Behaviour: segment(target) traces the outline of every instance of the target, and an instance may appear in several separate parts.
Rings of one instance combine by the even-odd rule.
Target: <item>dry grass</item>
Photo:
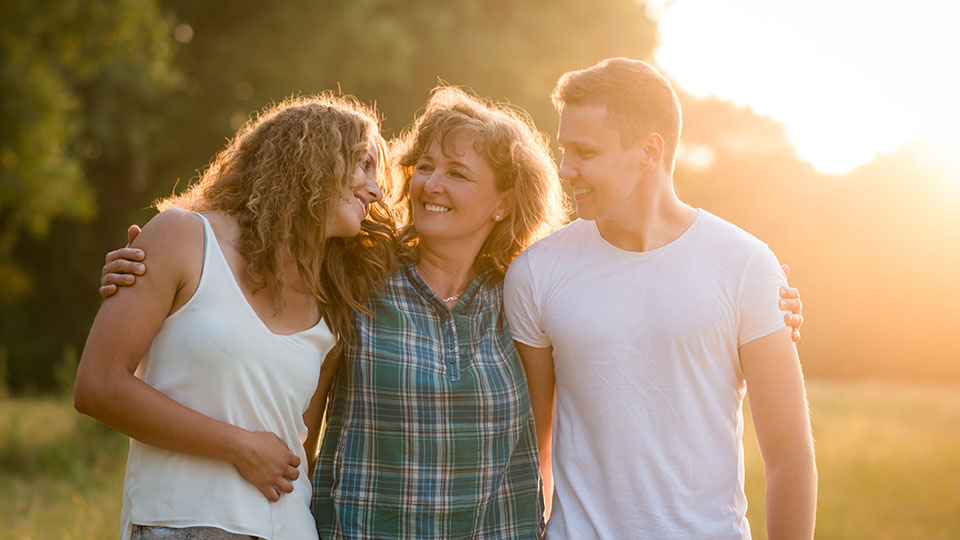
[[[818,455],[820,482],[817,539],[960,539],[960,390],[957,386],[911,385],[871,382],[810,382],[808,386]],[[0,540],[76,540],[117,538],[123,471],[127,447],[126,438],[91,420],[75,413],[67,400],[59,399],[0,399]],[[747,492],[751,505],[749,514],[755,538],[765,539],[763,519],[763,477],[752,426],[746,428]]]
[[[960,386],[904,385],[881,382],[821,382],[808,384],[819,476],[817,539],[901,540],[906,539],[960,539]],[[748,514],[755,539],[766,539],[763,517],[763,473],[752,427],[748,424],[745,434],[747,493],[750,506]]]

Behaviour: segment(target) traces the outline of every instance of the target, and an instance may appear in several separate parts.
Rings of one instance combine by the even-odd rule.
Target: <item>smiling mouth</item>
[[[577,197],[591,193],[594,189],[590,187],[580,187],[578,188],[574,188],[574,196]]]
[[[444,213],[452,210],[448,207],[430,203],[424,203],[423,205],[425,209],[429,212],[434,213]]]
[[[361,198],[357,197],[355,197],[361,209],[362,215],[365,216],[368,214],[370,208]]]

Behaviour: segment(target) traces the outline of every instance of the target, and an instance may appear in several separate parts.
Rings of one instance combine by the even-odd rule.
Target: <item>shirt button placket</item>
[[[444,345],[448,368],[447,366],[448,379],[454,381],[459,379],[459,372],[457,332],[454,318],[451,315],[444,318]]]

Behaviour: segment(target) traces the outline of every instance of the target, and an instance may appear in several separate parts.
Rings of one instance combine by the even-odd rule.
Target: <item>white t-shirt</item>
[[[701,209],[693,224],[677,240],[649,252],[627,252],[603,240],[594,221],[578,220],[530,247],[515,260],[507,273],[504,290],[506,311],[514,340],[533,347],[553,347],[557,389],[552,439],[555,494],[546,536],[551,540],[594,538],[664,538],[733,539],[750,538],[743,485],[742,408],[745,386],[737,347],[785,327],[784,314],[777,306],[780,286],[787,284],[775,256],[761,240]]]

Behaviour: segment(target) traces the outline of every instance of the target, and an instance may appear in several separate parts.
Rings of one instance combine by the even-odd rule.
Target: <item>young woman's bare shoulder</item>
[[[193,212],[177,208],[170,208],[156,215],[147,223],[131,245],[144,251],[152,270],[158,264],[169,264],[177,267],[186,268],[194,266],[191,262],[202,257],[204,232],[201,218]]]
[[[180,241],[187,240],[198,233],[202,235],[203,225],[200,217],[193,212],[178,208],[171,208],[159,213],[148,221],[131,246],[136,246],[141,240],[151,242],[167,239],[174,241]]]

